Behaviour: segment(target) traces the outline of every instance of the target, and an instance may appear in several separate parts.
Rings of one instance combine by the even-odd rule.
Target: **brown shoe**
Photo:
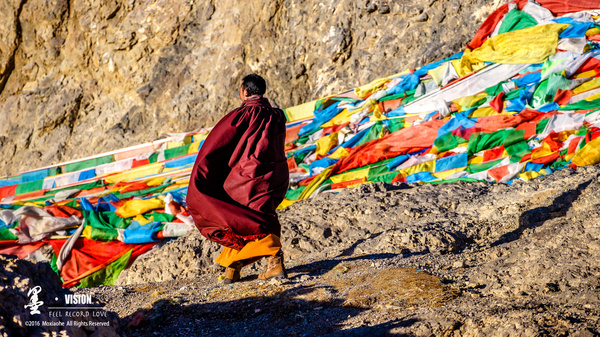
[[[230,284],[239,281],[240,277],[240,273],[243,266],[243,261],[237,261],[233,263],[228,267],[226,267],[225,272],[225,277],[222,282],[224,283],[222,284]]]
[[[276,255],[267,257],[267,263],[266,272],[259,274],[258,278],[262,280],[267,280],[275,277],[278,278],[287,278],[287,274],[284,265],[283,251],[281,249]]]

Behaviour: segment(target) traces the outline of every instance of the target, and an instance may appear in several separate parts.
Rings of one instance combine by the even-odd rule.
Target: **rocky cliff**
[[[269,1],[121,0],[0,0],[0,120],[0,175],[10,174],[157,139],[166,133],[188,131],[213,125],[229,110],[237,106],[237,88],[242,77],[251,71],[265,76],[270,89],[267,95],[277,106],[285,107],[351,88],[369,81],[448,56],[461,50],[489,12],[498,6],[498,1],[473,0],[353,1],[274,0]]]

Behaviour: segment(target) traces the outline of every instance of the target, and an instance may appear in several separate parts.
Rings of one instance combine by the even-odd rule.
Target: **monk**
[[[231,111],[216,124],[200,149],[192,172],[186,201],[196,226],[204,237],[225,246],[215,261],[226,268],[224,282],[228,284],[239,280],[242,267],[267,257],[267,270],[259,275],[259,279],[269,279],[275,277],[287,277],[283,261],[283,254],[281,242],[281,227],[275,209],[282,201],[288,186],[289,174],[284,148],[286,128],[286,119],[282,110],[271,106],[268,100],[263,97],[266,90],[266,81],[255,73],[244,77],[239,89],[239,95],[242,102],[241,106]]]

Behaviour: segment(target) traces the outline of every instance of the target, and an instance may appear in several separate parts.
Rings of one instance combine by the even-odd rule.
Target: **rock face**
[[[265,76],[270,89],[267,95],[277,106],[286,107],[346,89],[448,56],[461,50],[483,20],[499,3],[482,0],[416,0],[409,3],[392,1],[286,0],[267,1],[121,0],[102,1],[90,0],[71,2],[64,0],[2,0],[0,6],[0,118],[0,176],[156,139],[168,132],[188,131],[213,125],[229,110],[237,106],[237,87],[242,76],[253,71]]]
[[[194,230],[190,235],[157,245],[152,251],[137,258],[133,264],[121,272],[115,284],[118,285],[139,284],[151,282],[167,282],[177,280],[189,280],[194,279],[206,271],[208,267],[212,265],[214,260],[220,252],[221,246],[202,237],[199,231]]]

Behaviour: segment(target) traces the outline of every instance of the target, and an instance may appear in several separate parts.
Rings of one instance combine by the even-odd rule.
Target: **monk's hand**
[[[170,211],[173,216],[177,216],[178,214],[186,212],[185,208],[180,204],[174,201],[171,201],[168,205]]]

